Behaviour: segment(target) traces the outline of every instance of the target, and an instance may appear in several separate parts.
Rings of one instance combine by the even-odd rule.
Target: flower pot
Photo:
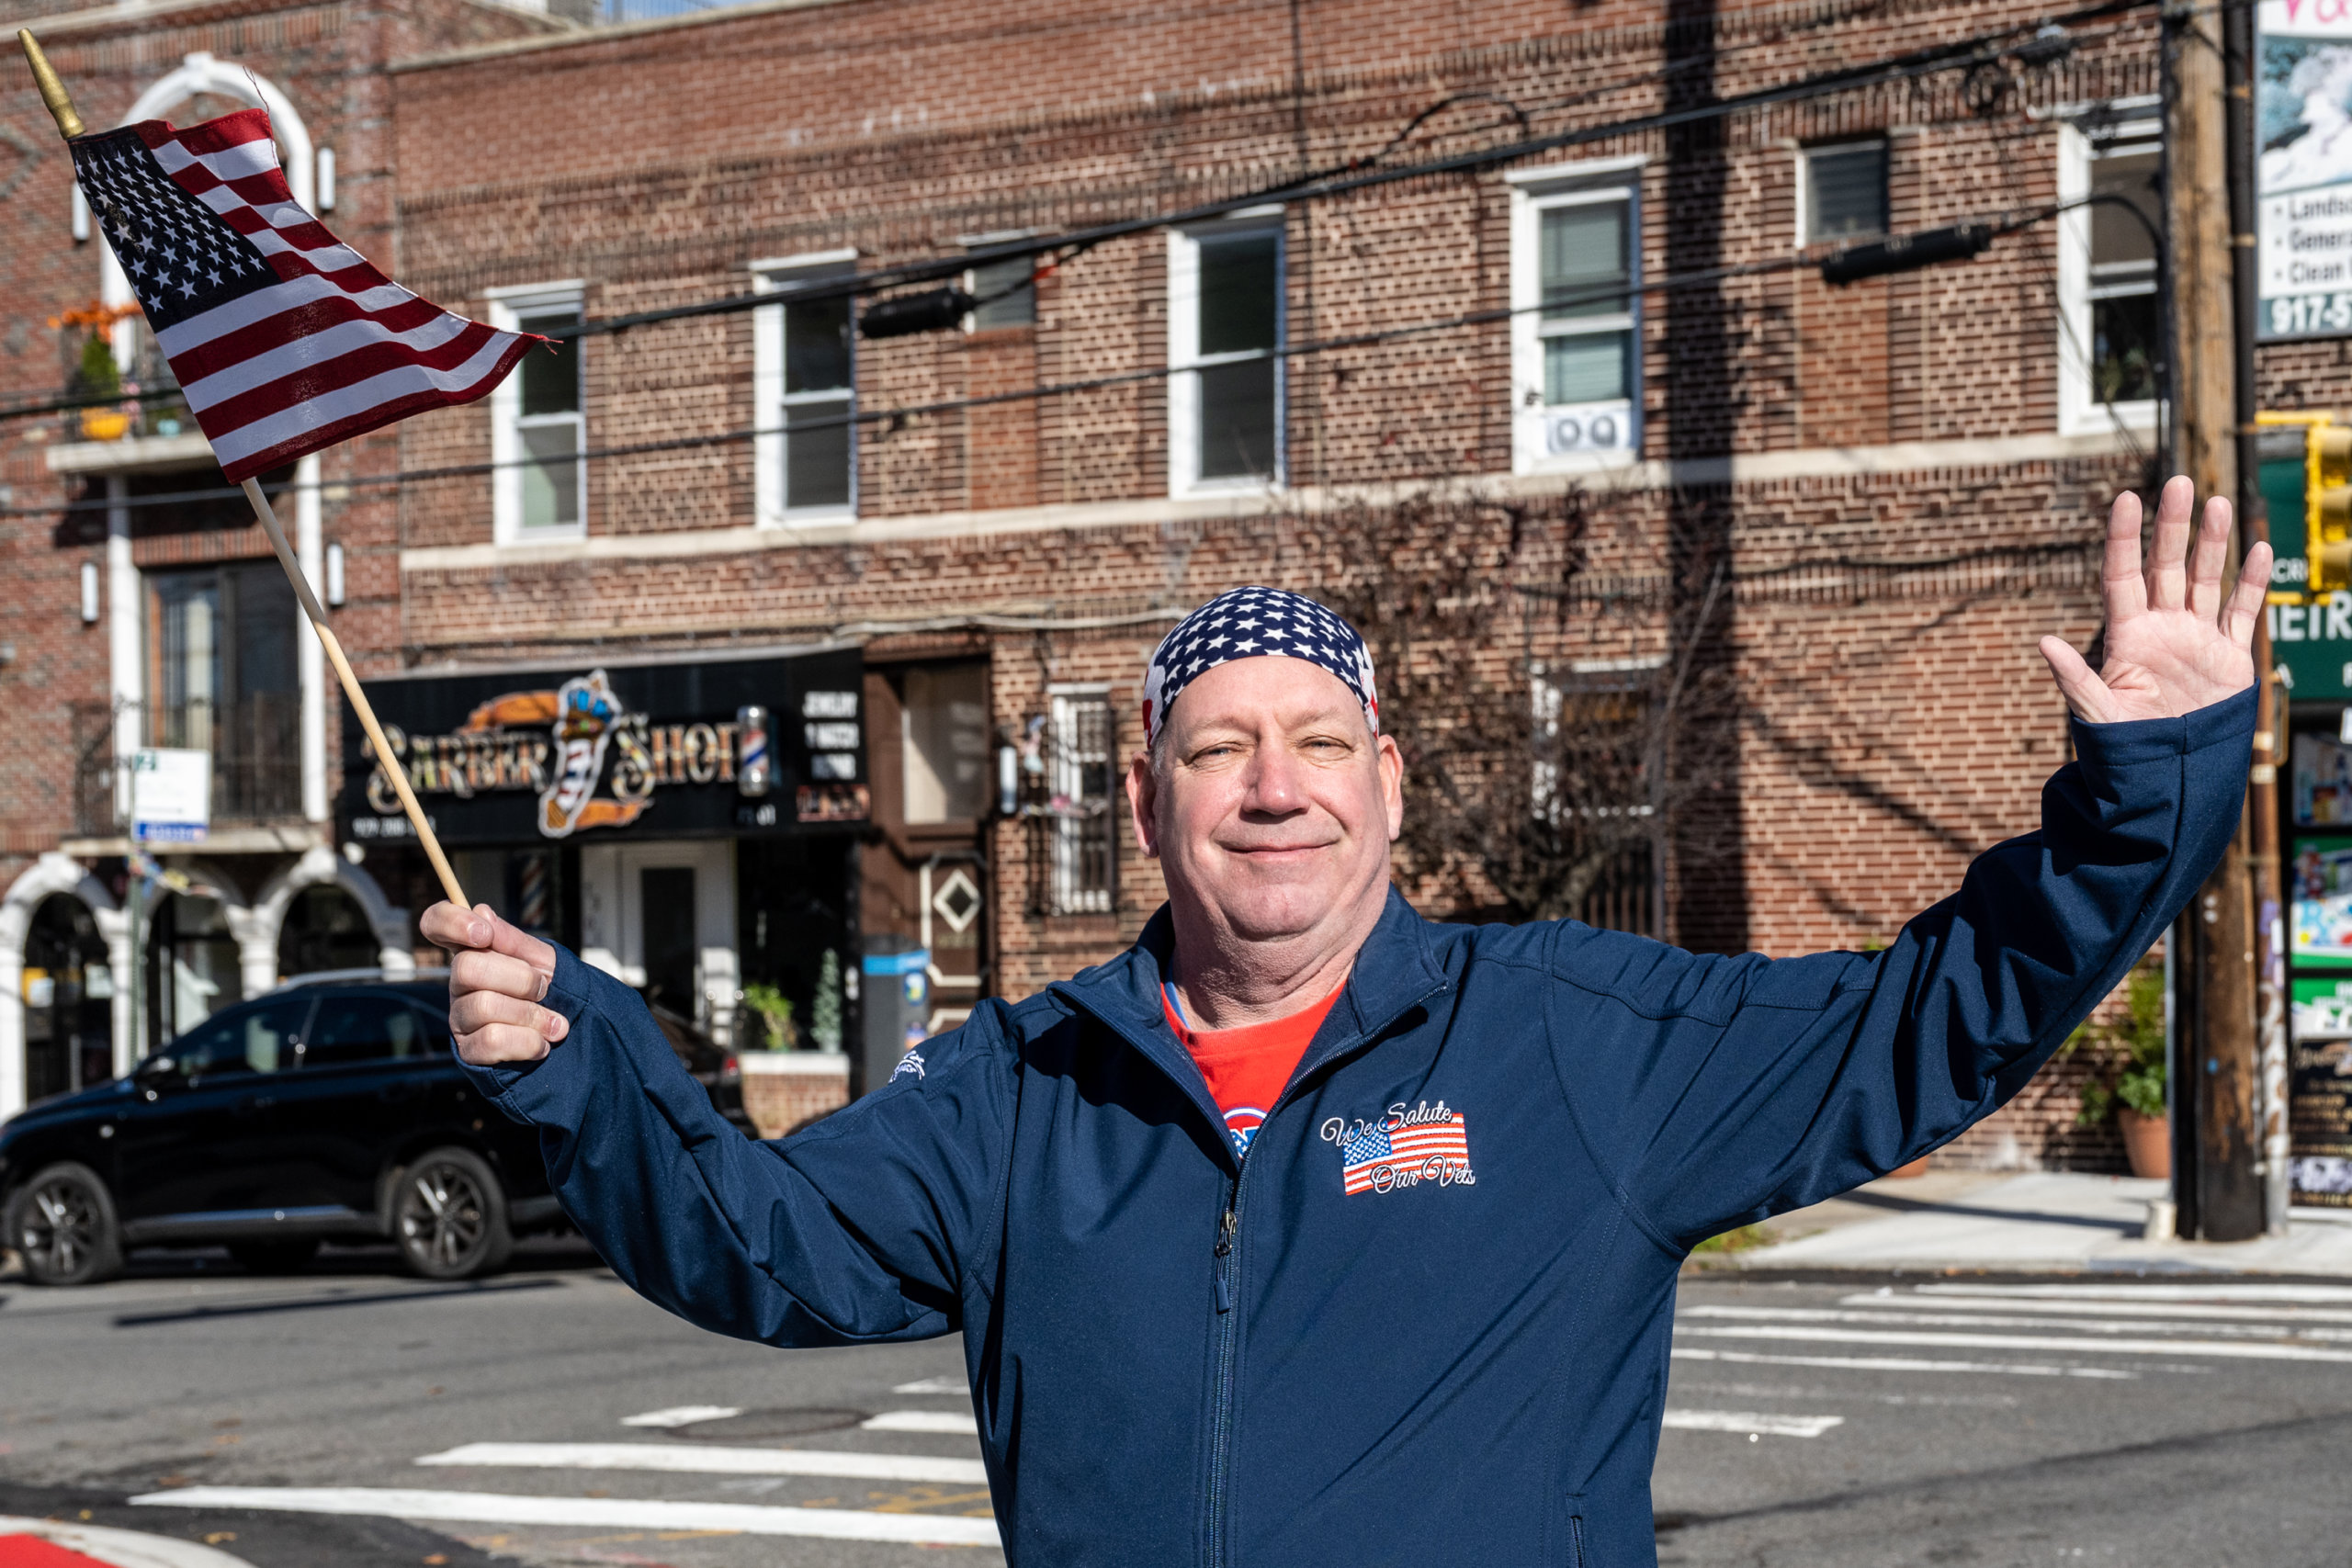
[[[93,440],[110,441],[121,438],[130,427],[130,420],[128,414],[116,411],[90,409],[83,411],[80,423],[83,434]]]
[[[1925,1176],[1929,1169],[1929,1156],[1923,1156],[1886,1174],[1891,1179],[1910,1179]]]
[[[2118,1107],[2116,1113],[2132,1176],[2142,1178],[2168,1178],[2170,1174],[2170,1135],[2168,1117],[2146,1115],[2126,1107]]]

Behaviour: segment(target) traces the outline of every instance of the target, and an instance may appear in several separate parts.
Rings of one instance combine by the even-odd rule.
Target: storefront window
[[[196,1026],[210,1014],[243,998],[238,949],[221,903],[215,897],[200,894],[169,894],[155,905],[147,955],[148,1049],[157,1049]]]
[[[334,885],[320,885],[302,889],[288,906],[281,926],[278,942],[278,973],[287,977],[335,970],[375,967],[381,957],[378,941],[363,908],[350,891]]]
[[[986,665],[972,663],[910,669],[905,678],[902,722],[906,821],[915,825],[972,820],[986,809],[989,712]]]
[[[2294,734],[2290,753],[2288,801],[2293,829],[2287,847],[2286,887],[2290,908],[2290,1177],[2297,1203],[2352,1207],[2352,748],[2329,732]]]
[[[110,999],[114,991],[105,947],[90,910],[78,898],[55,894],[38,906],[27,933],[21,993],[25,1010],[26,1096],[31,1101],[88,1087],[112,1077]]]

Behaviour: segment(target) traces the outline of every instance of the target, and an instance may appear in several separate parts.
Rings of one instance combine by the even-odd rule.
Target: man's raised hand
[[[2163,490],[2156,518],[2153,556],[2143,571],[2140,540],[2142,510],[2136,495],[2125,491],[2114,502],[2106,539],[2102,582],[2106,626],[2105,666],[2096,673],[2064,638],[2045,636],[2039,645],[2074,715],[2086,722],[2105,723],[2182,716],[2246,690],[2256,680],[2251,646],[2269,581],[2271,549],[2264,543],[2248,549],[2235,585],[2224,598],[2223,573],[2231,521],[2230,502],[2217,497],[2207,502],[2201,529],[2192,528],[2195,488],[2188,477],[2175,477]]]
[[[569,1031],[564,1016],[540,1005],[556,970],[556,950],[501,919],[485,904],[466,911],[444,900],[426,909],[420,926],[427,941],[450,951],[450,1023],[461,1059],[477,1066],[537,1061]]]

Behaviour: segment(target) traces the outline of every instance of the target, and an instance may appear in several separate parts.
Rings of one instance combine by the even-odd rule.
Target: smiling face
[[[1401,829],[1401,760],[1393,740],[1372,733],[1359,699],[1329,672],[1302,659],[1260,656],[1230,660],[1192,680],[1168,711],[1160,765],[1139,753],[1129,772],[1128,791],[1139,842],[1162,863],[1181,946],[1197,935],[1223,948],[1324,935],[1354,948],[1376,921],[1387,887],[1389,846]]]

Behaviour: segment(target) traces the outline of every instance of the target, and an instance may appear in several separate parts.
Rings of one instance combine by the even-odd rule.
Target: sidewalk
[[[1950,1269],[2029,1272],[2207,1272],[2352,1276],[2352,1209],[2296,1209],[2287,1236],[2228,1245],[2144,1240],[2150,1202],[2169,1196],[2165,1181],[2078,1174],[1936,1171],[1913,1179],[1883,1179],[1827,1202],[1778,1217],[1765,1226],[1772,1244],[1702,1259],[1708,1269]]]

